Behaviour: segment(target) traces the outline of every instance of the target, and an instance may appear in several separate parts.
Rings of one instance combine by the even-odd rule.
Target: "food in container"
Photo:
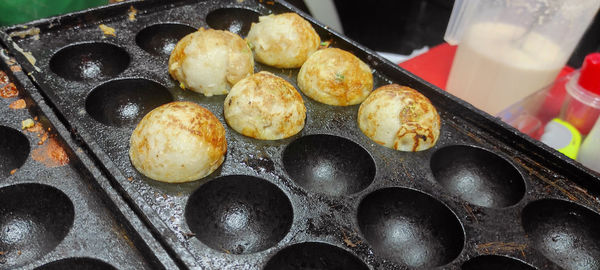
[[[349,52],[335,48],[327,48],[318,51],[309,57],[300,70],[297,78],[299,87],[302,92],[309,97],[319,102],[331,105],[342,106],[353,105],[361,103],[369,94],[372,90],[373,86],[373,75],[368,65]]]
[[[224,107],[224,115],[228,125],[238,132],[246,136],[263,140],[276,140],[289,137],[297,133],[303,129],[305,123],[306,113],[306,109],[301,96],[293,86],[285,80],[269,72],[263,71],[246,78],[238,82],[231,90],[225,100]]]
[[[169,72],[174,79],[180,82],[180,87],[204,94],[205,96],[220,95],[227,94],[232,85],[247,76],[253,74],[254,70],[254,62],[252,53],[244,40],[237,35],[227,31],[200,28],[198,31],[187,35],[178,42],[171,54],[169,61]]]
[[[417,91],[409,87],[395,84],[391,84],[380,87],[374,91],[369,96],[361,105],[358,114],[358,124],[361,131],[375,142],[386,147],[402,151],[419,151],[426,150],[434,146],[438,139],[440,134],[440,118],[435,108],[427,98]]]
[[[223,162],[227,147],[224,127],[212,113],[198,104],[191,102],[172,102],[154,109],[143,118],[134,130],[130,140],[130,146],[129,155],[132,163],[137,170],[146,176],[158,181],[173,183],[181,183],[200,179],[215,171]]]
[[[246,39],[254,51],[255,57],[258,62],[271,66],[282,68],[299,68],[306,61],[308,57],[318,49],[320,42],[320,38],[309,22],[305,20],[295,13],[284,13],[276,15],[261,16],[258,23],[253,23]]]

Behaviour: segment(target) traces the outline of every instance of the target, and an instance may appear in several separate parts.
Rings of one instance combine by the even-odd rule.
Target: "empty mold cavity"
[[[247,35],[253,22],[258,22],[258,18],[260,14],[254,11],[246,9],[240,8],[223,8],[212,11],[208,14],[206,18],[206,22],[211,28],[221,30],[226,30],[244,37]]]
[[[124,126],[138,123],[148,112],[159,106],[172,101],[173,97],[165,87],[156,82],[144,79],[121,79],[107,82],[93,89],[86,99],[85,106],[89,115],[97,121],[110,126]]]
[[[464,239],[464,233],[458,218],[443,204],[430,196],[418,191],[402,188],[385,188],[374,192],[366,196],[360,203],[357,216],[360,229],[364,236],[377,254],[408,266],[429,268],[449,263],[459,255],[463,247]]]
[[[0,251],[4,252],[0,257],[5,263],[0,266],[12,268],[26,264],[40,258],[55,248],[69,232],[74,220],[74,208],[72,202],[62,191],[50,186],[38,184],[18,184],[0,189]]]
[[[136,36],[136,41],[137,45],[147,52],[157,56],[169,56],[172,51],[179,40],[185,36],[196,31],[196,29],[190,26],[179,24],[170,23],[168,24],[158,24],[147,27],[140,31]]]
[[[89,270],[116,270],[116,268],[107,263],[96,259],[88,258],[69,258],[49,263],[34,269],[37,270],[61,270],[66,269]]]
[[[309,135],[296,140],[286,147],[283,154],[283,164],[287,172],[294,181],[299,185],[312,192],[323,193],[331,195],[340,195],[356,193],[364,189],[370,185],[374,179],[376,169],[374,161],[367,151],[354,142],[340,137],[329,135]]]
[[[30,151],[30,147],[29,142],[25,135],[14,129],[0,125],[0,177],[6,177],[10,175],[12,171],[22,166],[27,159]]]
[[[481,269],[490,270],[535,270],[537,269],[527,264],[516,259],[511,258],[502,256],[492,255],[486,255],[473,258],[463,264],[461,268],[463,270],[483,270]]]
[[[286,195],[275,185],[265,180],[250,176],[232,175],[218,178],[203,185],[190,196],[185,211],[185,218],[190,229],[201,242],[218,251],[235,254],[242,254],[262,251],[275,245],[287,234],[291,226],[293,218],[293,212],[291,204]]]
[[[457,145],[442,148],[435,152],[432,157],[430,163],[432,172],[436,180],[450,192],[464,200],[476,205],[484,207],[498,208],[510,206],[519,202],[523,197],[525,193],[525,184],[522,176],[514,166],[504,159],[495,154],[483,149],[469,146]]]
[[[522,224],[534,248],[541,252],[544,256],[564,269],[600,269],[600,224],[600,215],[577,204],[565,201],[553,199],[543,199],[531,203],[526,206],[522,213]]]
[[[74,81],[95,80],[100,80],[115,77],[128,67],[130,60],[129,54],[122,48],[112,44],[106,43],[97,42],[93,43],[83,43],[69,46],[60,50],[52,56],[49,64],[51,71],[65,79]]]
[[[269,260],[264,270],[300,270],[304,269],[309,270],[326,270],[333,269],[356,270],[367,270],[368,268],[364,263],[355,256],[348,252],[340,248],[328,244],[315,242],[309,242],[292,245],[280,251]]]

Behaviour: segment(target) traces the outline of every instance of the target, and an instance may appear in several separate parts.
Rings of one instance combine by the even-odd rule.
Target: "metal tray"
[[[9,57],[6,50],[0,48],[0,87],[5,87],[0,103],[0,269],[71,269],[75,268],[86,269],[162,269],[175,267],[175,263],[132,210],[111,186],[106,178],[82,149],[76,146],[69,133],[39,95],[14,58]],[[34,121],[34,125],[25,129],[22,122],[27,119]]]
[[[497,269],[508,266],[513,269],[600,269],[600,209],[598,176],[575,162],[383,59],[368,49],[334,32],[282,1],[146,1],[127,2],[1,29],[1,40],[23,66],[49,104],[55,108],[83,149],[88,150],[124,198],[140,216],[181,267],[209,269],[326,269],[337,265],[343,269],[395,269],[416,268],[463,269]],[[295,11],[311,22],[323,40],[331,40],[331,46],[351,51],[374,69],[375,88],[390,83],[410,86],[427,96],[438,109],[442,119],[441,137],[433,149],[415,153],[398,152],[375,144],[360,132],[356,123],[357,106],[339,107],[324,105],[303,96],[307,111],[306,126],[297,136],[279,141],[260,141],[244,137],[227,127],[228,150],[224,164],[207,178],[185,184],[165,184],[145,178],[132,167],[128,157],[128,141],[135,124],[152,108],[172,100],[188,100],[198,103],[213,112],[223,124],[223,96],[207,97],[180,89],[167,73],[168,50],[181,37],[199,27],[225,29],[245,35],[251,23],[260,15]],[[296,85],[297,69],[277,69],[257,64],[255,71],[268,70]],[[102,24],[115,29],[115,36],[107,35],[98,27]]]

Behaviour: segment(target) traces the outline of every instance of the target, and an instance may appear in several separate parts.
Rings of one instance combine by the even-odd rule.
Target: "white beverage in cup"
[[[470,26],[459,44],[451,70],[446,88],[449,92],[491,114],[496,115],[509,106],[519,101],[536,91],[552,83],[562,68],[569,52],[564,51],[557,43],[535,32],[528,32],[522,27],[500,22],[480,22]]]

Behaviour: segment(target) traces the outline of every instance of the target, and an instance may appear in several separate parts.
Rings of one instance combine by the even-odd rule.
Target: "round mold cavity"
[[[21,167],[27,159],[30,151],[29,141],[25,135],[15,129],[4,126],[0,126],[0,177],[8,177],[13,170]]]
[[[74,206],[68,197],[61,191],[53,187],[45,185],[27,183],[0,188],[0,250],[5,253],[1,256],[5,262],[4,267],[15,268],[36,260],[40,258],[55,248],[69,232],[74,220]]]
[[[185,209],[185,218],[190,229],[200,241],[212,248],[221,252],[236,254],[244,254],[258,252],[271,247],[278,243],[289,232],[293,219],[293,212],[291,204],[288,198],[277,186],[265,180],[251,176],[237,175],[219,177],[203,185],[190,196]]]
[[[497,208],[507,207],[518,203],[523,197],[525,193],[525,185],[523,177],[515,167],[510,163],[496,154],[480,148],[470,146],[458,145],[444,147],[434,153],[431,159],[430,164],[432,172],[436,180],[451,193],[457,195],[462,199],[476,205],[484,207]]]
[[[293,245],[285,248],[272,257],[265,266],[264,270],[300,270],[304,269],[311,270],[324,270],[333,269],[356,270],[365,270],[369,269],[360,259],[348,252],[340,248],[328,244],[315,242],[307,242]]]
[[[169,56],[179,40],[185,36],[196,31],[193,27],[181,24],[169,23],[167,24],[158,24],[147,27],[140,31],[136,36],[136,41],[137,45],[150,54],[158,56]]]
[[[506,269],[515,270],[535,270],[537,269],[525,263],[515,259],[503,256],[493,255],[486,255],[473,258],[463,264],[461,268],[463,270],[479,270],[483,269],[488,270],[508,270]]]
[[[96,259],[90,258],[68,258],[46,264],[34,269],[37,270],[60,270],[67,269],[90,270],[116,270],[116,268],[105,262]]]
[[[464,232],[458,219],[447,206],[430,196],[414,190],[394,187],[378,190],[366,196],[360,203],[357,216],[360,229],[367,240],[372,246],[374,251],[383,256],[411,267],[429,268],[446,264],[455,259],[461,252],[464,242]]]
[[[173,97],[167,89],[159,83],[145,79],[137,79],[122,79],[110,81],[95,88],[87,95],[85,106],[89,115],[97,121],[106,125],[119,127],[138,123],[148,112],[159,106],[167,103],[173,101]]]
[[[92,43],[82,43],[66,47],[60,50],[52,56],[49,64],[51,71],[65,79],[74,81],[97,80],[101,80],[115,77],[128,67],[130,60],[129,54],[122,48],[109,43],[94,42]]]
[[[211,28],[221,30],[226,30],[244,37],[247,35],[250,29],[253,22],[258,22],[260,14],[254,11],[248,9],[238,8],[223,8],[212,11],[208,14],[206,18],[206,22]]]
[[[296,140],[286,147],[283,153],[283,165],[290,177],[299,185],[312,192],[323,193],[331,195],[339,195],[352,194],[361,191],[367,187],[373,182],[376,169],[374,161],[367,151],[357,144],[347,139],[330,135],[309,135]]]
[[[574,203],[555,199],[543,199],[531,203],[526,206],[522,213],[522,222],[524,230],[532,241],[533,247],[539,251],[547,258],[561,267],[565,269],[600,269],[600,224],[600,215],[588,209]]]

